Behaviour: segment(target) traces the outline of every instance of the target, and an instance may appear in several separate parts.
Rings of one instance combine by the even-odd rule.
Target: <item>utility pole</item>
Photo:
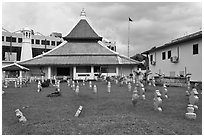
[[[128,21],[128,58],[129,56],[129,39],[130,27],[130,21]]]
[[[12,39],[13,39],[12,35],[17,32],[22,31],[20,30],[16,30],[18,31],[11,32],[3,28],[2,27],[3,30],[10,33],[10,43],[9,54],[8,55],[9,61],[11,61],[11,57],[10,57],[12,54]]]

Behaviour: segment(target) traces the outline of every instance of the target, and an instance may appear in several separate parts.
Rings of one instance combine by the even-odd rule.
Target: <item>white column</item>
[[[46,78],[51,79],[51,66],[48,66],[48,77]]]
[[[19,75],[20,83],[20,88],[22,85],[22,77],[23,79],[22,74],[24,72],[20,71],[19,71]]]
[[[91,78],[94,79],[94,66],[91,66]]]
[[[75,81],[76,77],[76,66],[74,66],[73,69],[73,78]]]
[[[22,78],[22,73],[24,72],[20,71],[19,72],[19,77]]]
[[[116,66],[116,75],[119,75],[119,68],[120,67]]]

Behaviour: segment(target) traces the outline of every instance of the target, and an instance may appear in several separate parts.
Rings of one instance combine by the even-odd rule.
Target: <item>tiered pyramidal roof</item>
[[[101,41],[102,39],[92,28],[89,24],[86,19],[86,15],[84,10],[82,10],[81,15],[81,19],[68,35],[64,37],[65,41],[55,48],[51,50],[44,54],[38,56],[32,59],[26,61],[20,62],[20,64],[25,65],[100,65],[107,64],[105,65],[112,64],[138,64],[138,62],[127,57],[118,54],[118,53],[111,50],[105,46],[103,44]]]

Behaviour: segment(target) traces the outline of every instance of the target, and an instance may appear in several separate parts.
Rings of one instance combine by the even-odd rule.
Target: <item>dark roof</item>
[[[78,54],[78,55],[82,54],[86,54],[87,56],[87,54],[91,55],[95,54],[100,55],[106,55],[110,54],[113,55],[114,53],[107,48],[105,48],[101,45],[98,43],[92,43],[94,42],[88,43],[71,43],[67,42],[67,43],[63,45],[59,48],[56,50],[54,50],[47,54],[46,56],[49,55],[53,55],[51,56],[56,55],[54,56],[61,55],[71,55],[75,54],[74,55]]]
[[[84,39],[86,39],[91,40],[89,39],[98,40],[102,40],[102,37],[99,37],[97,34],[85,19],[81,19],[78,23],[71,31],[67,36],[63,37],[65,40],[70,41]]]
[[[185,42],[199,38],[202,38],[202,31],[201,31],[194,33],[186,36],[175,39],[170,42],[163,45],[159,47],[154,47],[149,50],[146,51],[141,53],[142,54],[149,54],[151,52],[161,49],[171,46],[173,46],[173,45]]]
[[[86,65],[103,64],[118,64],[117,56],[110,56],[92,55],[72,55],[68,56],[45,56],[38,58],[37,59],[22,63],[22,64],[27,66],[38,65]]]

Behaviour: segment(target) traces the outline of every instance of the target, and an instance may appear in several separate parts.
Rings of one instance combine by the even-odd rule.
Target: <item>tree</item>
[[[141,54],[137,54],[129,58],[136,60],[140,62],[146,59],[147,58],[143,55]]]

